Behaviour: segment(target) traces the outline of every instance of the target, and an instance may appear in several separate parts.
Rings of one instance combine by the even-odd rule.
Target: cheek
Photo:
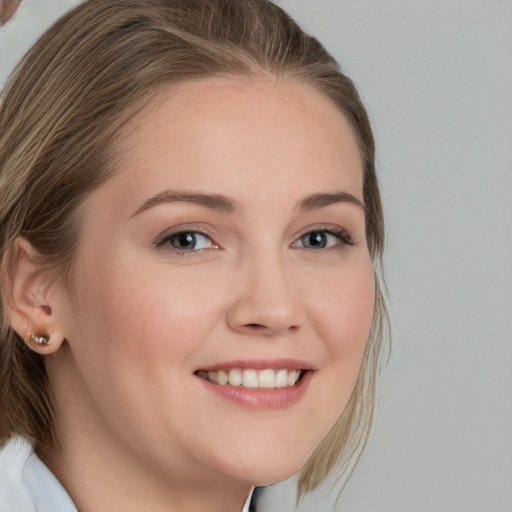
[[[89,300],[95,310],[89,318],[100,318],[99,325],[104,325],[100,335],[106,343],[139,361],[160,356],[192,353],[210,329],[220,307],[214,297],[205,298],[201,291],[204,286],[197,286],[202,276],[182,275],[155,266],[146,268],[134,268],[130,266],[116,269],[104,276],[99,287],[89,294]],[[128,274],[132,279],[125,279]]]
[[[375,285],[373,271],[370,263],[361,262],[354,268],[337,276],[333,276],[329,288],[322,305],[324,334],[329,340],[329,347],[334,355],[339,352],[354,351],[358,353],[363,352],[368,337],[373,313],[375,297]]]
[[[371,326],[375,297],[375,285],[373,271],[370,262],[362,261],[358,264],[353,266],[350,270],[331,275],[326,292],[321,295],[316,302],[316,330],[324,341],[326,352],[326,366],[330,375],[332,388],[341,391],[342,400],[347,400],[354,386],[364,354]]]
[[[204,277],[198,272],[174,272],[164,265],[139,265],[132,265],[130,261],[118,259],[116,265],[105,264],[97,273],[84,272],[89,278],[78,283],[79,300],[70,339],[78,371],[93,402],[109,425],[116,429],[127,423],[138,424],[140,418],[154,418],[164,415],[166,409],[174,411],[182,407],[180,396],[168,393],[170,388],[182,389],[188,385],[194,358],[205,342],[207,342],[222,309],[219,295],[209,293],[206,301],[204,293]]]

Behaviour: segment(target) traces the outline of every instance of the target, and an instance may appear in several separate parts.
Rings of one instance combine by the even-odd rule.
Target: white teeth
[[[275,387],[279,388],[288,386],[288,371],[286,370],[281,369],[276,372],[275,377]]]
[[[243,380],[242,373],[240,370],[236,369],[231,369],[229,372],[229,384],[233,386],[239,386],[242,384]]]
[[[292,370],[288,372],[287,381],[288,386],[291,386],[295,384],[299,378],[300,372],[299,370]]]
[[[275,382],[276,380],[275,373],[273,370],[267,369],[269,370],[263,370],[259,372],[259,387],[262,388],[275,388],[276,386]]]
[[[221,370],[222,371],[214,372],[212,371],[208,372],[208,379],[213,382],[216,382],[217,384],[224,385],[228,384],[229,380],[229,376],[226,372]]]
[[[247,369],[243,371],[243,379],[242,386],[248,388],[258,388],[259,385],[258,376],[255,370],[247,370]]]
[[[224,370],[204,372],[199,370],[198,375],[216,384],[223,385],[240,386],[251,389],[257,388],[268,389],[288,387],[296,384],[301,374],[301,370],[296,369],[294,370],[281,369],[277,370],[269,369],[260,370],[250,369],[240,369],[234,368],[227,371]]]

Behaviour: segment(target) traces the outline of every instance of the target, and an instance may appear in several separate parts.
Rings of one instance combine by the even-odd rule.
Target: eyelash
[[[312,229],[310,229],[301,235],[294,244],[294,245],[305,237],[314,233],[319,233],[333,236],[338,239],[340,243],[333,247],[316,248],[318,249],[304,247],[304,249],[308,249],[314,251],[323,250],[340,249],[344,246],[354,246],[355,242],[354,241],[347,231],[341,228],[336,228],[323,226],[319,226]]]
[[[190,256],[195,253],[202,252],[206,250],[220,248],[213,240],[211,235],[203,231],[191,229],[180,229],[178,231],[167,233],[160,237],[154,242],[154,246],[158,248],[162,248],[166,245],[168,245],[167,249],[180,256]],[[310,248],[304,247],[302,248],[312,251],[323,251],[342,248],[338,245],[345,246],[353,246],[355,243],[347,231],[341,228],[325,227],[316,227],[305,232],[299,236],[295,242],[291,246],[295,248],[300,248],[295,245],[307,236],[316,233],[334,236],[340,243],[333,247]],[[196,249],[180,249],[172,246],[171,241],[177,237],[186,235],[198,235],[209,239],[212,247]]]
[[[172,246],[171,241],[179,236],[192,235],[198,235],[209,239],[210,243],[212,244],[212,248],[217,248],[219,247],[213,240],[211,235],[203,231],[195,229],[181,229],[174,232],[164,234],[155,241],[154,246],[158,248],[163,248],[167,245],[166,249],[180,256],[190,256],[195,253],[202,252],[211,248],[193,249],[182,249]]]

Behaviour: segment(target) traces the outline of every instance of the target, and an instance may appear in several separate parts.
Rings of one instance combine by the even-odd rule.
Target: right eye
[[[196,251],[216,247],[210,237],[202,233],[193,231],[181,231],[165,236],[165,238],[158,243],[159,246],[168,245],[179,251],[186,252]]]

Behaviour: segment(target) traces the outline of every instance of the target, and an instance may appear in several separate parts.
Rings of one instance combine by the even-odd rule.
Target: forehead
[[[244,188],[253,195],[259,191],[264,195],[265,184],[271,181],[274,189],[289,190],[313,186],[320,189],[342,188],[362,199],[362,164],[356,141],[344,116],[329,98],[315,89],[299,83],[268,78],[255,79],[215,77],[183,84],[171,90],[162,91],[149,102],[132,121],[116,147],[119,176],[122,180],[137,180],[137,193],[146,188],[146,194],[158,193],[162,186],[188,189],[195,186],[212,191],[222,188],[219,192],[239,194]]]

